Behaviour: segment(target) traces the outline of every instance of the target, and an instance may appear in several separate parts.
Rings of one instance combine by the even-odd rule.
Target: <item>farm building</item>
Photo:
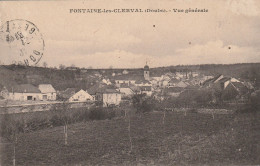
[[[38,87],[42,94],[42,100],[56,100],[56,91],[51,84],[40,84]]]
[[[100,89],[96,94],[96,100],[102,102],[103,107],[107,107],[113,105],[117,106],[118,105],[120,104],[121,100],[121,93],[115,89]]]
[[[72,101],[91,101],[89,100],[93,101],[94,99],[94,97],[93,97],[88,93],[85,91],[81,89],[80,91],[79,91],[69,98],[70,103]]]
[[[26,101],[27,100],[40,100],[42,97],[41,91],[36,87],[30,84],[20,84],[22,85],[17,85],[10,87],[9,92],[9,99],[14,100]]]

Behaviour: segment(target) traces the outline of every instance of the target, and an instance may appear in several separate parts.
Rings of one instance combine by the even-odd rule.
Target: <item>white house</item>
[[[121,93],[115,89],[107,89],[103,88],[105,89],[100,89],[96,96],[97,101],[101,101],[103,106],[103,107],[107,107],[112,105],[116,105],[115,106],[120,104],[121,100]]]
[[[11,100],[18,100],[22,101],[31,100],[41,100],[42,96],[41,91],[36,87],[30,84],[20,84],[22,85],[17,85],[9,87],[8,92],[9,90],[9,97],[7,97]]]
[[[90,94],[85,91],[81,89],[80,91],[79,91],[69,98],[69,100],[70,102],[75,101],[93,101],[94,99],[94,97],[90,95]]]
[[[38,88],[41,92],[42,93],[42,97],[41,100],[56,100],[57,93],[56,92],[56,91],[51,84],[40,84],[38,87]]]

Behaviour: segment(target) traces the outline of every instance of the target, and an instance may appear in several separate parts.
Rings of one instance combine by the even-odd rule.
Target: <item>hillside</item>
[[[13,65],[2,65],[0,68],[0,86],[8,86],[17,84],[30,83],[34,85],[45,83],[49,83],[53,85],[55,89],[59,90],[63,90],[67,88],[87,89],[94,84],[103,78],[113,78],[111,73],[122,73],[125,69],[88,69],[72,68],[60,69],[50,68],[36,67]],[[151,74],[160,75],[164,74],[168,72],[199,72],[203,74],[209,75],[222,74],[226,75],[247,80],[255,83],[257,87],[260,87],[260,73],[257,71],[260,71],[260,63],[250,63],[246,64],[240,64],[218,65],[214,64],[202,65],[192,65],[174,66],[153,68],[149,69]],[[126,69],[131,74],[142,74],[143,69],[138,68],[136,69]]]

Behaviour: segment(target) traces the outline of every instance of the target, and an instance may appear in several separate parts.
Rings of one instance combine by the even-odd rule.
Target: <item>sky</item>
[[[242,63],[260,62],[260,0],[254,0],[148,0],[113,0],[109,1],[105,0],[63,1],[0,1],[0,26],[9,20],[21,19],[30,21],[36,25],[42,35],[45,45],[43,55],[38,65],[41,65],[45,62],[50,66],[57,67],[61,64],[68,66],[74,65],[79,67],[106,68],[137,68],[142,67],[147,63],[151,67],[178,65],[207,64],[219,64]],[[70,13],[70,9],[100,9],[106,9],[162,9],[171,10],[171,12],[163,13],[144,13]],[[4,44],[5,40],[0,40],[0,61],[5,64],[9,63],[19,55],[16,55]],[[190,9],[207,9],[209,12],[189,13],[173,13],[172,9]]]

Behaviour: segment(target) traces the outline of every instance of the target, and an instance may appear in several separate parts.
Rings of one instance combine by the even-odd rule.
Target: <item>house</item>
[[[107,87],[114,87],[112,85],[108,85],[102,82],[100,83],[98,83],[92,86],[88,89],[87,90],[87,91],[90,95],[94,97],[94,100],[96,100],[96,96],[97,92],[101,89],[103,89]]]
[[[115,89],[111,89],[101,88],[103,89],[99,89],[96,94],[96,100],[101,102],[104,108],[105,107],[113,106],[118,106],[120,104],[121,100],[121,93]]]
[[[174,78],[172,78],[168,83],[168,87],[172,86],[176,86],[180,81],[178,79]]]
[[[203,82],[202,85],[205,87],[211,87],[215,84],[213,83],[216,83],[220,80],[224,78],[225,77],[221,74],[218,75]]]
[[[75,101],[83,101],[81,102],[86,101],[93,101],[94,99],[95,98],[88,93],[86,92],[88,91],[85,91],[81,89],[81,90],[76,93],[69,98],[69,100],[70,102]]]
[[[243,84],[240,82],[232,82],[227,85],[227,86],[223,91],[222,96],[224,100],[229,101],[227,100],[239,99],[243,99],[247,98],[248,94],[249,96],[249,91],[247,87]]]
[[[219,90],[223,90],[231,83],[236,82],[240,82],[240,81],[234,78],[230,77],[224,77],[220,79],[216,82],[216,80],[213,86],[214,88]]]
[[[182,81],[178,82],[175,86],[176,87],[186,88],[188,85],[188,84]]]
[[[104,79],[106,78],[102,79],[102,81],[104,84],[111,85],[112,84],[110,80],[108,79]]]
[[[147,80],[143,79],[138,79],[140,80],[136,80],[135,83],[136,86],[152,86],[151,82]]]
[[[41,92],[42,94],[42,99],[40,100],[56,100],[56,91],[51,84],[40,84],[38,87],[38,88]]]
[[[139,87],[142,94],[146,94],[147,96],[151,96],[152,94],[152,87],[150,86],[137,86]]]
[[[123,97],[121,98],[130,97],[136,93],[128,86],[126,84],[125,86],[121,86],[119,89],[120,92],[122,96]]]
[[[165,96],[169,96],[178,97],[180,94],[184,89],[180,87],[169,87],[164,89],[163,88],[163,93]]]
[[[145,65],[143,71],[143,75],[135,75],[129,74],[119,75],[113,79],[115,79],[116,86],[117,85],[119,88],[121,84],[128,84],[128,86],[132,85],[141,86],[152,86],[151,82],[149,81],[150,79],[150,75],[149,66],[147,65]]]
[[[40,90],[36,87],[30,84],[20,84],[22,85],[17,85],[13,86],[8,89],[9,93],[9,99],[12,100],[18,100],[22,101],[33,100],[40,100],[42,99],[42,95]]]
[[[130,73],[126,70],[125,70],[121,73],[126,74]]]
[[[162,75],[161,78],[160,82],[159,83],[160,88],[161,87],[165,87],[168,86],[169,82],[171,79],[170,77],[166,75]]]

